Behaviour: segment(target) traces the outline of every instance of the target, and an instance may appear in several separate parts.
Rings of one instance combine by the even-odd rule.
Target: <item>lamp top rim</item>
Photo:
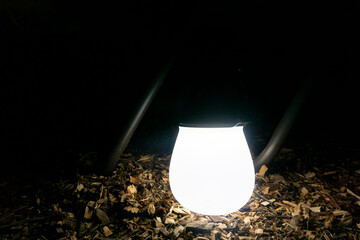
[[[246,123],[240,122],[233,124],[235,123],[226,123],[222,122],[224,123],[179,123],[179,127],[199,128],[225,128],[240,127],[244,127]]]

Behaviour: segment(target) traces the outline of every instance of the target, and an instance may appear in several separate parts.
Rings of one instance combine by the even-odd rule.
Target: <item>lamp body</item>
[[[231,127],[212,128],[200,127],[184,127],[180,126],[178,135],[175,144],[170,163],[169,178],[171,190],[177,201],[185,207],[194,212],[207,215],[225,215],[237,211],[247,203],[250,198],[254,188],[255,176],[253,161],[249,149],[243,130],[243,126]]]

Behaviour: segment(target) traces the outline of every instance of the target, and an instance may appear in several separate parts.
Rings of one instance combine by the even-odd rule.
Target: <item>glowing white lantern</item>
[[[243,126],[214,128],[196,127],[184,127],[180,126],[178,135],[171,158],[169,174],[170,187],[174,196],[180,204],[192,211],[197,213],[209,215],[225,215],[237,211],[247,203],[251,196],[253,191],[255,179],[255,174],[253,162],[243,130]]]

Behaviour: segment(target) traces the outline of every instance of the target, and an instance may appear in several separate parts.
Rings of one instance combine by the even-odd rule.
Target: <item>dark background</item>
[[[249,122],[248,138],[255,152],[260,150],[264,145],[256,145],[255,137],[260,137],[266,143],[297,90],[306,76],[311,76],[311,91],[302,111],[290,134],[287,143],[305,144],[314,141],[332,141],[336,143],[358,146],[359,62],[359,40],[358,36],[359,6],[355,1],[294,2],[284,1],[232,1],[226,2],[194,1],[189,5],[173,1],[130,1],[117,4],[42,0],[38,1],[0,1],[0,69],[1,129],[2,149],[0,153],[2,176],[10,177],[66,174],[83,167],[78,161],[82,154],[93,152],[99,153],[95,167],[102,163],[101,157],[113,147],[156,74],[176,51],[177,57],[175,62],[129,145],[130,148],[146,152],[170,153],[177,133],[177,127],[180,122],[236,122],[240,120]]]

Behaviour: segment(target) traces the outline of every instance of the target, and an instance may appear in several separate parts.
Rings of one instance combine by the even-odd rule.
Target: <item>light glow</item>
[[[247,203],[250,198],[253,191],[255,179],[255,174],[253,162],[243,130],[243,126],[214,128],[196,127],[184,127],[180,126],[179,131],[170,162],[169,177],[171,191],[178,202],[188,209],[199,214],[212,215],[225,215],[237,211]]]

